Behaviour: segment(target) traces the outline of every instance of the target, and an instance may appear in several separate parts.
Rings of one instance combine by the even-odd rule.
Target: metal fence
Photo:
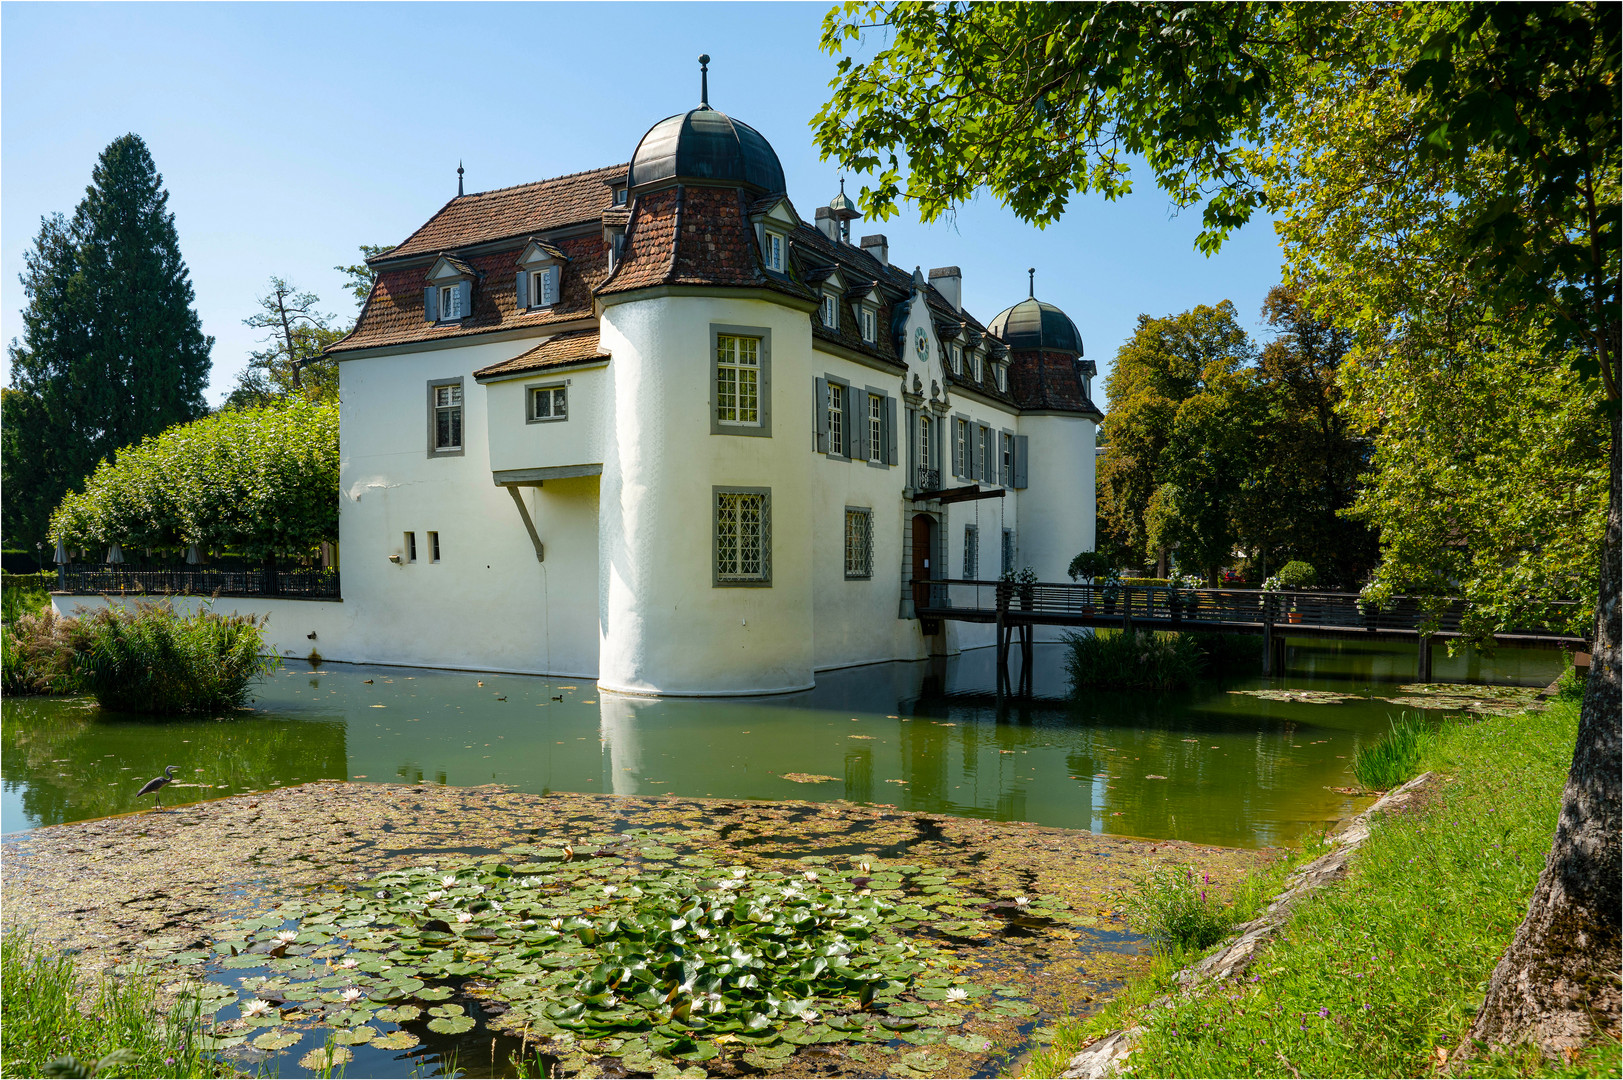
[[[341,599],[339,571],[315,568],[241,569],[218,569],[189,566],[128,568],[114,564],[71,564],[58,568],[58,588],[64,592],[102,595],[203,595],[252,596],[331,600]]]
[[[1291,625],[1317,629],[1415,632],[1419,630],[1447,636],[1459,633],[1466,606],[1462,599],[1450,599],[1439,606],[1416,597],[1399,597],[1381,606],[1364,602],[1359,594],[1312,591],[1263,592],[1256,590],[1216,589],[1183,590],[1165,586],[1101,586],[1089,584],[1049,583],[1024,584],[1000,581],[950,579],[931,581],[927,590],[916,590],[916,595],[928,595],[928,607],[945,616],[951,611],[1010,612],[1082,622],[1110,620],[1207,624],[1214,628],[1257,629],[1268,623],[1288,632]],[[1568,632],[1545,625],[1509,630],[1508,635],[1567,639]],[[1550,606],[1558,610],[1573,606],[1560,602]]]

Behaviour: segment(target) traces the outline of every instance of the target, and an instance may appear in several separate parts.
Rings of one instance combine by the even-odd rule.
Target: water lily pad
[[[312,1071],[323,1071],[353,1061],[353,1052],[346,1047],[336,1046],[331,1048],[324,1048],[313,1050],[302,1056],[299,1061],[300,1067]]]
[[[378,1034],[377,1028],[364,1025],[335,1031],[333,1038],[338,1045],[364,1045],[372,1042]]]
[[[301,1032],[284,1029],[266,1032],[255,1037],[252,1041],[253,1045],[263,1050],[270,1051],[279,1051],[292,1046],[299,1042],[303,1036]]]
[[[373,1047],[386,1050],[404,1050],[419,1045],[420,1039],[416,1035],[404,1030],[397,1030],[375,1037],[371,1043]]]
[[[838,778],[826,775],[796,772],[782,774],[783,779],[802,784],[817,784],[831,782],[835,782]]]
[[[1256,697],[1264,700],[1312,704],[1337,704],[1348,701],[1363,700],[1360,695],[1317,690],[1285,689],[1258,689],[1254,690],[1229,690],[1231,694]]]
[[[398,1024],[415,1020],[421,1016],[422,1012],[420,1007],[412,1005],[402,1005],[379,1010],[374,1015],[380,1021]]]
[[[973,1034],[967,1035],[949,1034],[944,1040],[947,1044],[957,1049],[973,1053],[979,1053],[989,1050],[992,1044],[991,1040],[981,1035]]]
[[[454,1035],[470,1030],[475,1026],[475,1022],[471,1017],[463,1016],[441,1016],[429,1021],[427,1026],[433,1031],[443,1034]]]

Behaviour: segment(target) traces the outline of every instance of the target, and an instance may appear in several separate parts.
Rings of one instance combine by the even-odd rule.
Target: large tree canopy
[[[230,550],[253,556],[304,555],[323,542],[336,542],[338,529],[338,403],[292,398],[268,406],[225,410],[189,424],[180,425],[122,451],[115,462],[104,463],[92,475],[83,492],[70,493],[51,519],[52,538],[69,546],[99,547],[113,543],[135,547],[176,549],[197,543],[205,552]]]
[[[81,482],[99,462],[147,435],[204,414],[212,339],[203,335],[162,179],[142,139],[130,133],[115,140],[100,155],[89,187],[70,221],[59,214],[45,218],[22,277],[28,307],[23,311],[24,336],[10,345],[13,394],[7,394],[3,444],[6,495],[3,518],[8,540],[25,544],[42,539],[50,510],[68,488]]]
[[[877,178],[859,197],[866,213],[884,218],[905,198],[931,220],[983,188],[1038,225],[1057,219],[1075,192],[1100,191],[1112,199],[1130,191],[1129,161],[1137,156],[1179,205],[1202,207],[1206,251],[1260,208],[1280,218],[1289,275],[1314,314],[1353,334],[1360,367],[1407,354],[1425,371],[1477,361],[1465,341],[1524,339],[1547,361],[1571,357],[1609,426],[1609,507],[1598,559],[1592,669],[1558,831],[1526,919],[1495,973],[1472,1035],[1494,1044],[1532,1039],[1552,1054],[1619,1027],[1620,789],[1623,702],[1619,692],[1620,437],[1618,400],[1620,24],[1612,7],[1595,3],[1520,4],[1086,3],[1039,5],[848,3],[825,19],[824,47],[834,54],[863,47],[869,29],[886,35],[865,59],[842,56],[830,99],[814,122],[823,153]]]

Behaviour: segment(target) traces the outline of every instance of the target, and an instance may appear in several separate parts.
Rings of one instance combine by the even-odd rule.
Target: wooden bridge
[[[1029,682],[1035,626],[1253,634],[1261,638],[1264,675],[1282,671],[1285,637],[1351,640],[1402,640],[1416,645],[1418,681],[1431,681],[1433,642],[1460,638],[1464,600],[1451,600],[1439,611],[1415,597],[1399,597],[1384,607],[1367,604],[1355,593],[1218,589],[1176,590],[1168,586],[1123,585],[1107,588],[1090,584],[1042,583],[1027,585],[997,581],[941,579],[914,582],[915,611],[927,626],[947,620],[996,624],[999,689],[1007,683],[1008,657],[1017,635],[1022,654],[1022,682]],[[1588,648],[1584,638],[1537,626],[1495,634],[1495,642],[1503,646],[1575,650]]]

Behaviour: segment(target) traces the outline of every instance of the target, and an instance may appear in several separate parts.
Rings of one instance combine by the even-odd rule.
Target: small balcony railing
[[[940,487],[940,470],[921,467],[917,469],[917,489],[921,491],[937,491]]]
[[[204,569],[193,566],[128,568],[107,564],[71,564],[59,567],[58,586],[61,591],[72,593],[119,595],[181,595],[272,596],[293,599],[337,600],[341,598],[338,570],[294,567],[273,569]]]

